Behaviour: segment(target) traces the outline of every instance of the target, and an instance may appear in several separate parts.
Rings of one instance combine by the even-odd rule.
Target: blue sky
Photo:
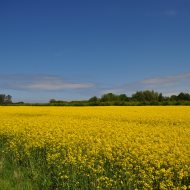
[[[94,95],[100,96],[104,93],[113,92],[118,94],[125,93],[129,96],[137,90],[149,89],[159,91],[166,95],[176,94],[181,91],[189,92],[190,82],[190,0],[79,0],[70,0],[66,1],[56,0],[40,0],[26,1],[0,0],[0,93],[12,94],[14,101],[39,102],[46,102],[51,98],[68,100],[79,99],[86,99]]]

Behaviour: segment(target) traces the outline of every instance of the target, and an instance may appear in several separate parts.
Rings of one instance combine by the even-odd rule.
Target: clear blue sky
[[[14,101],[43,102],[47,102],[50,98],[71,100],[76,99],[85,99],[95,95],[99,96],[106,92],[123,93],[130,95],[137,90],[150,89],[165,93],[165,95],[176,94],[181,91],[190,92],[190,0],[79,0],[70,0],[66,1],[58,0],[34,0],[30,1],[0,0],[0,93],[12,94]]]

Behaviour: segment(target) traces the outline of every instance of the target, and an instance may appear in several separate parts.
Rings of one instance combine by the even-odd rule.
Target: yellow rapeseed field
[[[154,189],[166,190],[170,189],[181,190],[190,189],[190,107],[186,106],[170,106],[166,107],[162,106],[138,107],[46,107],[34,107],[0,107],[0,137],[2,149],[2,154],[10,155],[17,165],[24,167],[30,172],[33,180],[41,180],[41,184],[50,189],[117,189],[115,190],[124,189],[145,189],[149,190]]]

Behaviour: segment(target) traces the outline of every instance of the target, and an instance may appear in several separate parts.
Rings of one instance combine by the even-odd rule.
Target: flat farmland
[[[186,106],[175,106],[115,107],[62,107],[8,106],[0,107],[0,185],[4,190],[10,186],[13,189],[28,189],[77,190],[114,189],[118,190],[153,189],[161,190],[172,189],[190,189],[190,107]]]

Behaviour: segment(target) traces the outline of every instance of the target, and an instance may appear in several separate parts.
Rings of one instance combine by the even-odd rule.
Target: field
[[[186,106],[154,107],[155,106],[145,107],[34,107],[0,107],[0,190],[12,190],[16,189],[21,190],[47,190],[93,190],[97,189],[104,190],[130,190],[145,189],[166,190],[171,189],[180,190],[190,189],[190,107]]]

